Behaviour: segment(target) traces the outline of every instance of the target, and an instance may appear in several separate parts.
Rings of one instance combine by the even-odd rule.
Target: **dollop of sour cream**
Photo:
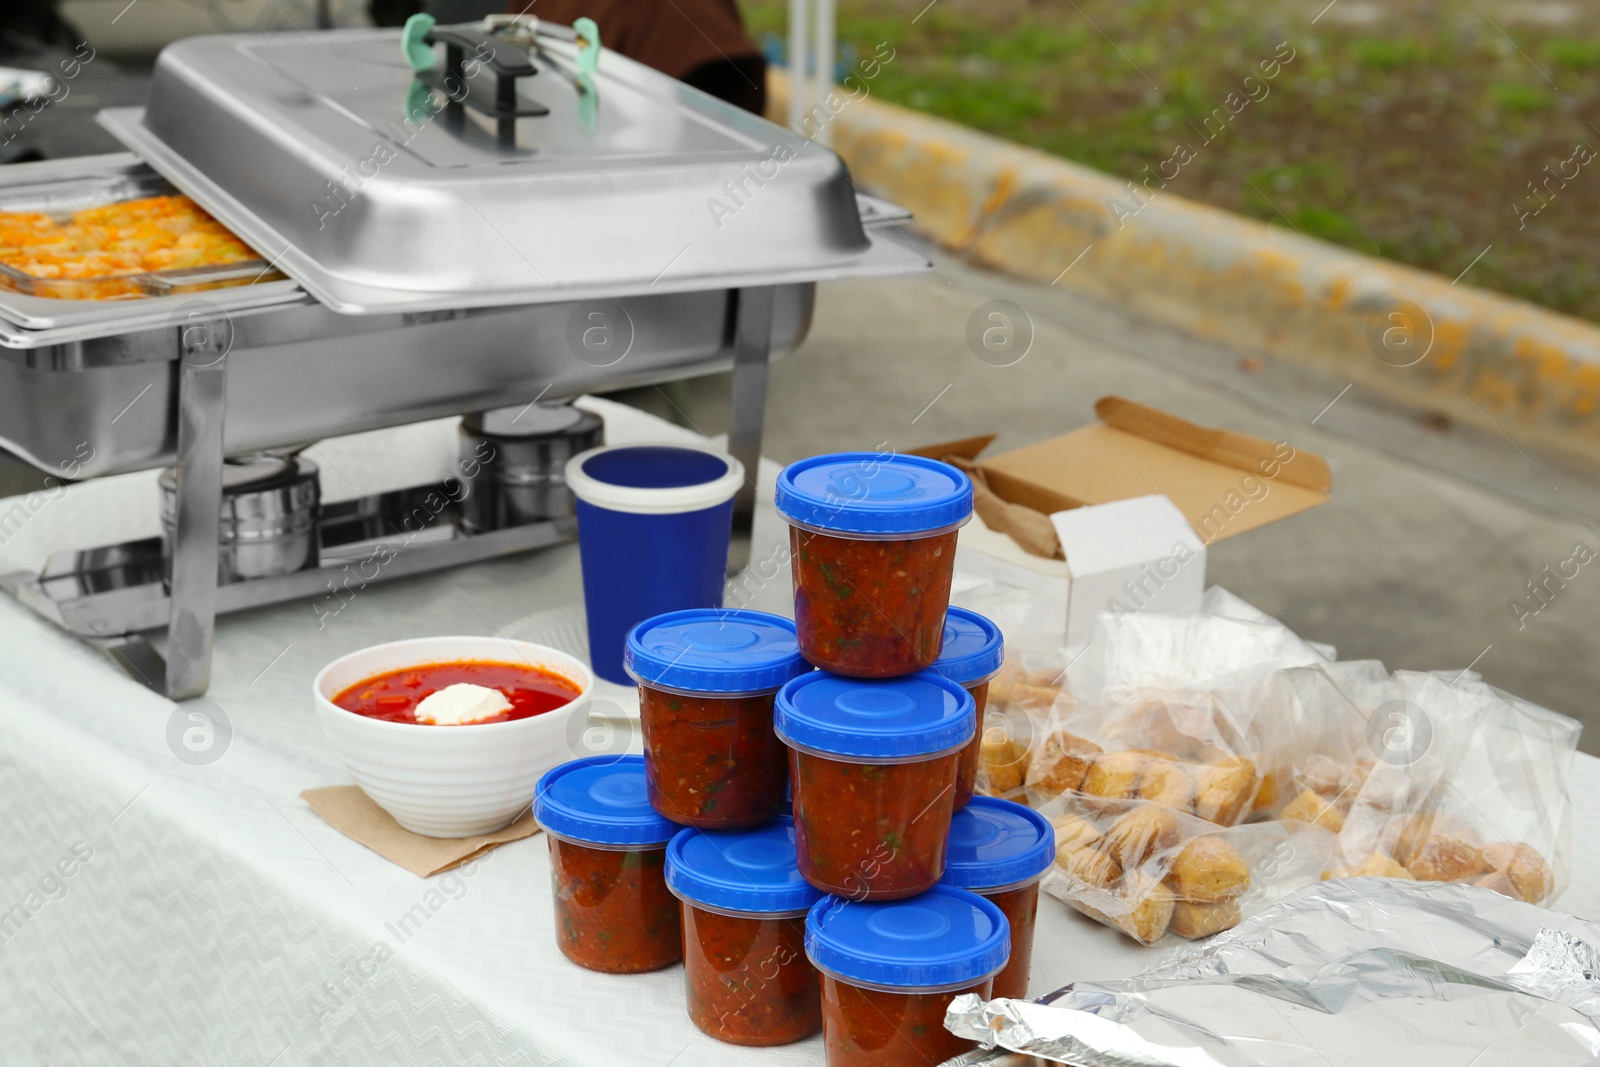
[[[468,683],[456,683],[432,693],[417,704],[414,713],[417,722],[434,725],[461,725],[485,722],[511,710],[512,706],[503,693],[495,689]]]

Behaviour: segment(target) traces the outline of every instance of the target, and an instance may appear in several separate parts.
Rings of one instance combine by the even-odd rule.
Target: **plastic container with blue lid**
[[[938,882],[943,873],[961,753],[977,729],[974,702],[963,687],[930,672],[883,680],[849,678],[818,672],[791,680],[777,695],[774,724],[778,736],[790,747],[794,810],[800,871],[809,882],[830,893],[856,900],[889,900],[921,893]]]
[[[966,608],[952,606],[947,614],[941,654],[929,669],[963,686],[973,696],[979,725],[972,742],[962,755],[957,788],[956,806],[958,810],[965,807],[975,793],[989,683],[999,672],[1004,662],[1005,650],[1003,635],[996,624],[981,614]]]
[[[1000,799],[980,796],[953,816],[944,884],[985,896],[1006,915],[1011,935],[1011,950],[1009,964],[994,978],[993,997],[1025,998],[1027,994],[1040,880],[1055,860],[1055,836],[1052,824],[1042,815],[1027,807]]]
[[[973,1044],[951,1035],[943,1026],[946,1010],[953,996],[970,992],[989,1000],[993,978],[1007,963],[1010,939],[1006,916],[991,902],[967,891],[941,885],[918,897],[887,903],[860,903],[829,896],[814,906],[807,920],[806,951],[822,975],[823,1030],[827,1067],[879,1067],[890,1064],[938,1064],[972,1050]]]
[[[790,524],[797,627],[802,654],[817,667],[839,674],[861,677],[895,677],[928,667],[939,657],[953,571],[957,531],[972,515],[973,491],[970,479],[956,467],[935,460],[889,453],[858,452],[817,456],[789,465],[779,474],[775,506]]]
[[[1028,807],[998,798],[976,797],[970,806],[953,816],[944,884],[984,894],[1008,890],[1037,881],[1050,867],[1055,857],[1055,843],[1053,825],[1041,814]]]
[[[677,962],[683,953],[678,903],[666,886],[664,868],[667,845],[680,827],[659,815],[649,803],[643,758],[635,755],[590,757],[563,764],[546,773],[538,782],[532,810],[549,840],[557,944],[567,959],[585,968],[608,973],[636,973],[659,969]]]
[[[816,456],[790,464],[780,472],[775,494],[776,509],[790,522],[823,533],[889,538],[928,536],[953,530],[970,520],[973,504],[973,489],[969,477],[956,467],[936,460],[894,453],[851,452]]]
[[[638,682],[650,801],[657,811],[678,823],[705,829],[735,829],[760,825],[781,813],[787,784],[788,753],[772,729],[774,693],[785,683],[812,670],[799,653],[794,623],[780,616],[742,609],[692,609],[655,616],[638,624],[628,634],[624,656],[625,670]]]
[[[975,705],[963,687],[929,671],[892,679],[863,679],[816,672],[795,678],[778,691],[775,707],[775,728],[782,739],[793,748],[832,758],[888,763],[921,761],[954,752],[970,741],[976,726]]]
[[[734,695],[773,693],[787,682],[811,669],[799,652],[794,622],[781,616],[747,609],[710,608],[676,611],[652,617],[634,627],[627,636],[624,663],[629,675],[638,683],[673,693]]]
[[[792,818],[777,818],[757,829],[731,832],[711,832],[688,829],[680,830],[668,845],[667,884],[680,899],[709,910],[738,915],[802,916],[824,895],[799,875]]]
[[[587,757],[560,765],[543,775],[536,786],[533,814],[547,832],[594,848],[627,850],[643,848],[665,848],[680,828],[656,812],[648,803],[643,756],[633,755]]]
[[[967,608],[952,605],[947,612],[940,656],[929,669],[970,690],[993,679],[1004,663],[1005,648],[1002,631],[992,620]]]
[[[666,863],[667,885],[682,902],[687,1008],[692,1021],[708,1035],[734,1044],[760,1046],[786,1044],[809,1036],[821,1028],[819,978],[805,954],[805,918],[822,894],[803,879],[798,871],[793,820],[782,818],[755,829],[733,832],[682,830],[669,845]]]

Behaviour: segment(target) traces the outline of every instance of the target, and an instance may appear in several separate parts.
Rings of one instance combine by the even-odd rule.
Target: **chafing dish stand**
[[[546,546],[575,536],[571,514],[530,515],[526,506],[464,509],[457,479],[319,506],[314,468],[296,454],[322,437],[464,414],[463,437],[516,420],[513,408],[732,368],[730,451],[751,475],[735,501],[735,567],[747,560],[770,362],[804,340],[818,280],[914,273],[932,265],[898,230],[906,212],[857,193],[834,154],[557,27],[524,17],[460,27],[188,38],[159,57],[146,107],[106,109],[100,119],[134,154],[21,165],[0,174],[0,209],[62,212],[150,193],[152,181],[187,194],[257,250],[274,276],[258,283],[117,301],[63,300],[0,291],[0,444],[52,474],[78,441],[82,478],[166,466],[166,536],[56,554],[42,572],[0,576],[0,587],[68,631],[109,651],[136,679],[178,701],[208,689],[215,616]],[[451,53],[442,77],[430,50],[436,41]],[[141,635],[166,627],[165,656]],[[537,100],[520,89],[543,69]],[[553,455],[543,444],[518,454]]]

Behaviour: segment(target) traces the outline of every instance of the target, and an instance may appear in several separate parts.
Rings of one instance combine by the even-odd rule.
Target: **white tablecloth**
[[[222,758],[207,766],[182,762],[168,738],[177,709],[8,599],[0,598],[0,785],[6,804],[0,832],[0,1060],[9,1065],[450,1065],[470,1064],[821,1067],[818,1039],[774,1050],[739,1050],[701,1036],[684,1015],[680,969],[627,978],[592,974],[565,962],[554,945],[544,836],[502,847],[467,870],[421,881],[324,825],[298,797],[304,788],[350,781],[323,744],[308,697],[311,677],[330,658],[375,642],[424,634],[505,632],[534,637],[570,633],[581,596],[576,546],[566,546],[363,591],[322,627],[308,603],[290,604],[220,621],[210,700],[226,714],[233,733]],[[1129,975],[1155,962],[1163,949],[1142,949],[1047,898],[1042,902],[1033,979],[1036,995],[1071,981]],[[450,426],[324,444],[322,456],[359,490],[422,479],[447,465],[455,444]],[[154,487],[147,477],[92,484],[52,505],[48,519],[59,547],[152,531],[123,528]],[[1573,796],[1580,836],[1564,910],[1600,916],[1600,866],[1590,814],[1600,808],[1600,762],[1580,755]],[[633,412],[606,407],[612,441],[681,433]],[[773,469],[766,466],[754,559],[768,558],[784,541],[770,502]],[[782,575],[752,586],[755,606],[782,609],[790,590]]]

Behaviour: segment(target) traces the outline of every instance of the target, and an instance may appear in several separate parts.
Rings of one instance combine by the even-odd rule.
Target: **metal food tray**
[[[345,315],[607,298],[642,292],[689,292],[901,272],[905,263],[884,264],[865,231],[847,170],[836,154],[615,53],[603,52],[593,96],[551,71],[517,83],[516,100],[548,106],[549,115],[498,121],[455,107],[431,115],[418,101],[441,99],[404,61],[398,32],[349,29],[319,34],[315,42],[285,34],[190,38],[167,47],[157,62],[146,107],[102,110],[101,124],[328,307]],[[542,51],[573,59],[572,44],[547,40]]]
[[[60,317],[68,320],[57,325],[33,328],[11,322],[0,306],[0,349],[37,349],[162,327],[178,327],[194,309],[203,308],[208,313],[224,312],[234,314],[264,307],[281,307],[315,303],[294,281],[283,279],[254,285],[115,302],[122,315],[94,314],[106,301],[64,301],[35,297],[19,297],[51,304],[73,303],[95,305]],[[0,290],[0,296],[17,295]]]
[[[260,258],[210,267],[65,280],[40,279],[0,263],[0,346],[25,346],[30,331],[50,330],[67,331],[49,339],[58,340],[93,333],[96,326],[142,325],[163,322],[197,294],[225,309],[252,307],[303,299],[300,288]],[[179,194],[167,180],[129,152],[14,165],[0,169],[0,212],[69,213],[92,206],[149,196]],[[65,298],[48,294],[50,288],[123,285],[131,280],[148,295],[103,299]]]
[[[0,290],[8,290],[31,296],[61,300],[83,300],[99,302],[137,300],[149,297],[192,293],[252,284],[258,281],[282,279],[283,275],[258,257],[221,264],[153,271],[137,271],[72,278],[40,277],[0,261]]]

